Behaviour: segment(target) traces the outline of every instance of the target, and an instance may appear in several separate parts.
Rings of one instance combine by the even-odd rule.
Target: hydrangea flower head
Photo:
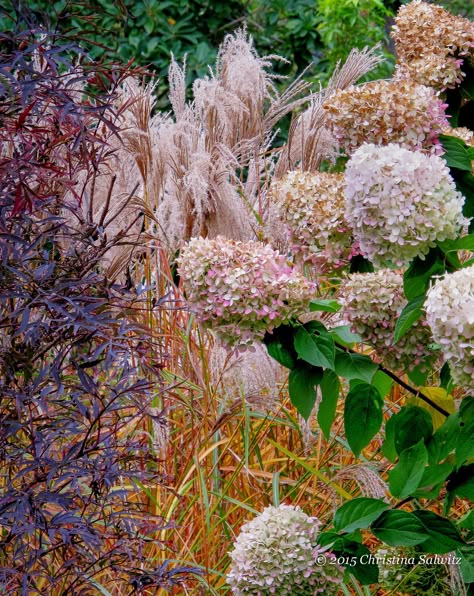
[[[227,580],[235,596],[247,595],[264,596],[272,594],[276,596],[312,596],[318,594],[329,595],[338,593],[343,575],[343,569],[335,563],[333,555],[316,543],[320,523],[316,518],[307,516],[299,507],[283,504],[278,507],[268,507],[258,516],[243,526],[230,554],[232,561]]]
[[[287,175],[272,184],[272,193],[276,200],[280,216],[289,228],[292,252],[317,265],[323,266],[328,263],[335,266],[339,266],[348,260],[352,252],[352,236],[348,225],[344,218],[345,205],[344,190],[344,175],[337,173],[314,173],[298,171],[289,171]]]
[[[434,89],[421,85],[409,80],[382,80],[374,81],[358,86],[351,86],[337,91],[323,104],[327,114],[326,125],[341,147],[350,156],[364,142],[382,145],[397,143],[409,149],[439,154],[442,150],[437,137],[448,125],[445,110],[446,105],[439,99]]]
[[[297,269],[288,263],[284,257],[268,245],[258,242],[241,242],[218,237],[214,239],[194,238],[185,245],[178,260],[179,274],[183,282],[188,302],[202,323],[213,328],[221,341],[229,347],[243,347],[263,338],[266,332],[306,312],[316,286],[300,274]]]
[[[441,345],[441,349],[449,364],[453,380],[468,391],[474,390],[474,266],[470,266],[438,279],[428,292],[425,307],[428,324],[431,328],[434,340]]]
[[[440,157],[411,151],[394,144],[383,147],[364,143],[347,162],[346,173],[346,218],[363,253],[378,267],[405,267],[414,257],[423,257],[437,241],[456,238],[461,228],[469,222],[462,215],[464,198],[457,190],[444,160]]]
[[[339,299],[342,306],[342,313],[346,321],[350,323],[352,330],[360,335],[365,342],[373,346],[379,355],[389,368],[397,371],[411,368],[421,365],[426,366],[434,360],[435,355],[426,348],[432,341],[429,327],[423,318],[417,321],[403,337],[393,346],[394,334],[396,322],[407,303],[403,290],[403,277],[401,273],[387,269],[382,269],[372,273],[356,273],[349,276],[341,286],[341,294]]]
[[[392,33],[398,59],[396,67],[396,78],[406,78],[442,90],[448,88],[453,88],[461,83],[465,75],[462,69],[464,61],[472,56],[474,52],[474,23],[462,17],[451,15],[448,11],[437,5],[416,0],[408,4],[400,6]]]

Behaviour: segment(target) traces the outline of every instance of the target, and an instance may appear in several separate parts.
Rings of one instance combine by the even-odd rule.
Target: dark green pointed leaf
[[[395,435],[395,447],[398,454],[422,440],[426,443],[431,437],[433,433],[433,426],[432,419],[428,411],[417,406],[405,406],[396,414],[392,416],[393,420]]]
[[[330,332],[335,342],[336,342],[344,346],[351,346],[356,343],[362,343],[362,338],[357,334],[351,332],[349,324],[333,328]]]
[[[465,544],[460,535],[457,529],[451,521],[436,514],[430,511],[424,510],[417,510],[412,513],[421,521],[425,528],[425,531],[429,534],[429,538],[421,544],[420,548],[427,553],[440,554],[444,554],[464,546]]]
[[[336,531],[349,533],[357,529],[365,529],[381,515],[390,506],[385,502],[378,499],[359,497],[346,502],[336,511],[334,518],[334,526]]]
[[[347,439],[352,451],[358,457],[362,449],[367,446],[375,435],[380,429],[383,417],[382,411],[383,401],[378,390],[374,387],[366,383],[361,383],[349,392],[346,398],[344,413],[344,428]]]
[[[281,325],[270,333],[267,332],[264,337],[263,342],[266,345],[269,355],[282,365],[285,367],[290,369],[295,368],[298,356],[293,345],[294,340],[295,328],[288,325]]]
[[[412,494],[418,488],[428,460],[428,456],[426,448],[422,439],[415,445],[401,452],[397,466],[389,473],[389,486],[391,494],[399,499],[403,499]]]
[[[472,168],[471,163],[471,159],[468,151],[469,147],[459,138],[446,135],[440,135],[439,138],[445,152],[442,156],[449,168],[454,168],[470,172]]]
[[[462,467],[450,476],[447,486],[448,491],[460,497],[467,498],[474,502],[474,464],[469,464]]]
[[[454,552],[461,560],[459,565],[461,572],[465,584],[472,584],[474,581],[474,550],[471,545],[464,549],[460,549]]]
[[[425,299],[425,295],[422,294],[413,299],[405,306],[396,323],[394,334],[394,343],[398,342],[415,323],[419,320],[423,313],[423,306]]]
[[[453,470],[453,465],[447,462],[428,466],[425,469],[418,488],[415,492],[413,496],[433,499],[437,497],[445,481]]]
[[[327,368],[334,369],[335,351],[334,341],[328,332],[313,333],[309,331],[304,327],[300,327],[295,335],[294,346],[300,358],[312,365]]]
[[[318,537],[318,543],[322,546],[330,546],[330,551],[334,553],[337,557],[343,557],[346,562],[345,564],[348,571],[363,585],[369,585],[377,582],[379,570],[378,565],[370,560],[370,550],[364,545],[345,536],[340,536],[334,533],[321,533]]]
[[[385,543],[391,546],[411,546],[419,544],[427,540],[430,537],[420,520],[410,512],[399,510],[386,511],[371,525],[371,529],[374,535]]]
[[[474,251],[474,234],[470,234],[454,240],[448,240],[438,243],[438,245],[445,254],[452,251],[458,251],[463,250],[470,251]]]
[[[340,389],[340,382],[338,376],[332,371],[327,368],[324,372],[320,387],[322,398],[318,410],[317,418],[318,423],[326,438],[330,439],[330,430],[335,418],[336,410]]]
[[[445,272],[444,256],[442,251],[436,247],[431,249],[424,259],[418,257],[414,259],[404,274],[404,290],[406,298],[410,301],[419,296],[425,294],[430,284],[431,277],[435,275],[439,275]]]
[[[461,420],[458,411],[448,417],[440,428],[433,435],[428,442],[427,446],[429,457],[429,462],[433,465],[438,463],[445,459],[455,448],[457,443],[459,433],[461,429]]]
[[[316,388],[320,383],[323,377],[323,371],[321,368],[299,367],[291,371],[289,377],[289,394],[291,402],[295,406],[302,417],[307,420],[314,406],[316,399]]]
[[[395,415],[392,415],[387,421],[385,425],[385,440],[382,446],[382,453],[387,459],[393,463],[395,463],[398,455],[395,446]]]
[[[456,456],[456,464],[458,468],[467,460],[473,456],[474,456],[474,419],[469,419],[469,420],[461,422],[461,427],[457,439],[455,452]]]
[[[337,300],[333,299],[315,299],[310,301],[310,311],[313,312],[320,311],[333,313],[338,312],[341,308],[341,306]]]
[[[386,396],[390,391],[394,383],[394,382],[387,374],[380,370],[378,370],[375,374],[371,382],[372,385],[377,388],[382,398],[386,397]]]
[[[359,379],[367,383],[371,382],[374,375],[378,369],[378,365],[373,362],[370,357],[363,355],[339,351],[336,353],[335,364],[335,371],[338,376],[351,380],[352,379]]]

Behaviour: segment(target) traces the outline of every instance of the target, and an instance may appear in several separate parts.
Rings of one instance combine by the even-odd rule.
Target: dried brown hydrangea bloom
[[[377,145],[387,145],[391,143],[397,143],[408,149],[438,154],[442,150],[437,137],[449,125],[445,114],[445,106],[433,89],[409,80],[384,80],[370,82],[360,86],[352,86],[343,90],[339,90],[328,99],[323,106],[326,111],[326,127],[349,156],[365,142]]]
[[[398,61],[396,68],[396,77],[412,79],[422,84],[440,89],[452,88],[461,83],[464,76],[462,69],[464,61],[474,55],[474,23],[462,17],[452,15],[442,7],[415,0],[399,9],[391,35],[395,42]]]

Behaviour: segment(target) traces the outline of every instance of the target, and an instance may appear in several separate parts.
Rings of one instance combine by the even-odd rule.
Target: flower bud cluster
[[[316,286],[300,274],[297,268],[288,263],[284,257],[269,246],[258,242],[238,242],[220,236],[214,239],[193,238],[184,247],[178,260],[179,274],[183,282],[188,302],[202,323],[213,328],[221,341],[230,347],[243,347],[262,339],[266,332],[307,311],[310,299],[314,296]]]

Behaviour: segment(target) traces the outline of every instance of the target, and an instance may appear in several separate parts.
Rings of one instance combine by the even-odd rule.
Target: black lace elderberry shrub
[[[194,570],[187,567],[162,567],[150,562],[160,546],[157,536],[170,525],[150,513],[137,496],[138,483],[164,483],[163,471],[150,450],[146,430],[151,400],[166,389],[149,355],[160,349],[134,312],[144,307],[126,274],[121,284],[117,275],[111,278],[102,263],[110,249],[127,242],[127,227],[111,232],[106,225],[107,218],[87,206],[91,204],[90,184],[110,155],[107,135],[121,135],[114,123],[113,92],[129,71],[92,65],[70,41],[29,31],[0,37],[0,518],[0,591],[10,594],[96,594],[101,586],[115,594],[138,593],[145,585],[170,589],[189,579]],[[109,85],[107,94],[100,85]]]

